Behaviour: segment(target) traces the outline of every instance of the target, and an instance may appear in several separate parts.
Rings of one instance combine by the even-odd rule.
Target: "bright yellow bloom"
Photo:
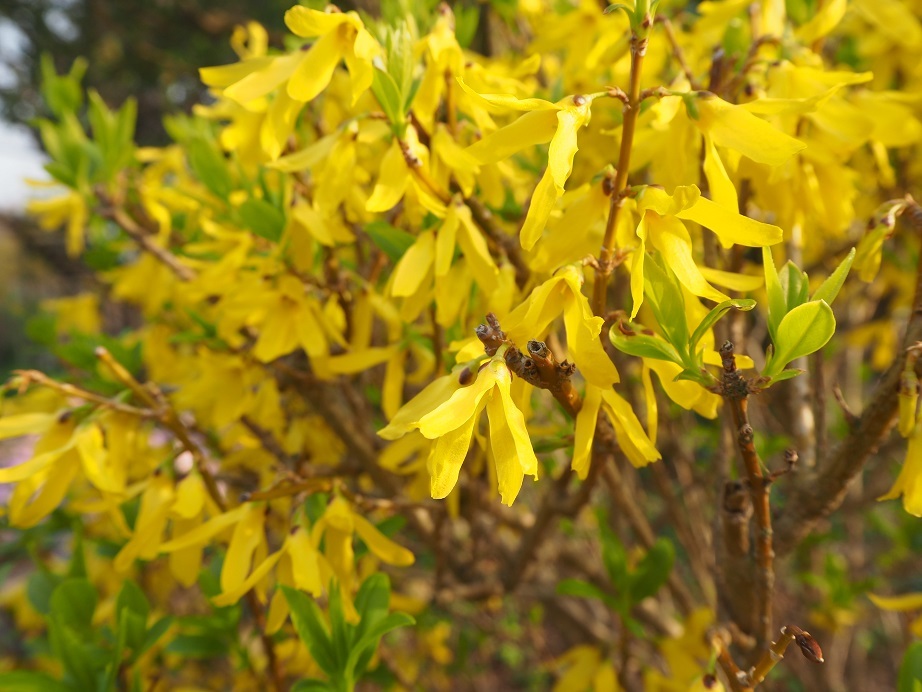
[[[231,65],[200,69],[200,76],[206,85],[221,89],[224,96],[244,105],[268,95],[287,82],[286,95],[296,102],[309,102],[327,87],[339,62],[344,59],[352,80],[353,101],[370,87],[373,77],[372,59],[380,52],[380,48],[355,12],[321,12],[296,5],[285,13],[285,22],[289,29],[298,36],[317,39],[308,49],[282,55],[250,57]]]
[[[45,199],[34,199],[28,202],[26,209],[28,214],[36,216],[41,227],[46,230],[55,230],[66,223],[66,246],[67,254],[71,257],[76,257],[83,251],[85,243],[84,234],[89,216],[89,211],[84,197],[78,191],[70,190],[56,197]],[[44,186],[44,183],[31,183],[37,186]]]
[[[497,163],[528,147],[549,142],[548,165],[531,197],[528,212],[520,233],[520,241],[523,249],[530,250],[539,238],[559,198],[563,195],[565,184],[570,175],[577,150],[577,131],[589,123],[591,103],[599,94],[569,96],[555,103],[535,98],[520,99],[508,94],[478,94],[459,79],[462,87],[470,97],[480,100],[485,108],[500,112],[519,111],[526,113],[510,124],[488,135],[467,149],[480,164]]]
[[[504,503],[511,506],[519,492],[526,474],[537,478],[538,466],[521,411],[515,404],[511,395],[512,376],[502,357],[500,352],[481,368],[472,384],[461,386],[457,374],[445,376],[433,382],[402,408],[386,427],[377,433],[385,439],[396,439],[417,428],[426,438],[436,440],[429,455],[430,492],[434,499],[446,498],[455,486],[481,412],[486,408],[490,427],[490,439],[500,495]]]

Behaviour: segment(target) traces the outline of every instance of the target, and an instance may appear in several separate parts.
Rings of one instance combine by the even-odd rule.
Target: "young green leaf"
[[[678,364],[682,364],[682,358],[674,346],[659,337],[641,334],[637,334],[629,336],[621,333],[617,324],[610,329],[610,340],[615,347],[629,355],[669,361]]]
[[[341,671],[342,661],[337,660],[335,650],[321,613],[314,600],[304,593],[282,584],[281,588],[291,611],[291,616],[296,632],[307,647],[314,659],[323,671],[332,677]]]
[[[51,616],[61,623],[79,631],[86,630],[90,628],[97,601],[97,594],[95,589],[88,580],[81,578],[65,579],[55,590],[51,597],[50,604]]]
[[[823,347],[832,336],[835,330],[835,319],[831,308],[823,301],[812,301],[796,307],[787,314],[778,326],[775,342],[774,354],[762,372],[762,376],[774,378],[779,375],[786,365],[797,358],[813,353]]]
[[[768,306],[768,327],[772,342],[776,337],[777,326],[786,314],[786,301],[774,263],[770,248],[764,246],[762,249],[764,274]]]
[[[807,302],[809,286],[807,275],[792,262],[788,261],[781,270],[779,277],[781,287],[785,298],[786,312],[789,312],[795,308]]]
[[[615,600],[613,596],[603,591],[598,587],[592,584],[579,579],[563,579],[557,586],[557,594],[599,600],[607,604],[611,607],[615,607]]]
[[[368,653],[376,649],[381,638],[389,632],[399,628],[415,624],[415,619],[405,613],[389,613],[385,618],[384,618],[366,630],[363,636],[354,644],[350,653],[345,667],[347,678],[360,675],[369,659]],[[360,665],[363,658],[365,663]]]
[[[711,309],[692,334],[690,341],[690,351],[694,356],[697,344],[700,340],[726,312],[734,308],[743,311],[748,311],[753,309],[756,303],[753,299],[732,299],[723,302]]]
[[[827,304],[831,305],[838,294],[845,281],[856,255],[856,249],[853,247],[849,253],[836,269],[823,283],[817,290],[812,297],[813,301],[824,300]]]
[[[684,298],[681,287],[671,269],[660,264],[658,256],[647,255],[644,264],[644,273],[645,295],[661,329],[666,340],[673,345],[682,358],[682,363],[688,353],[688,343],[689,335],[686,318]]]
[[[910,644],[905,653],[903,659],[899,672],[897,687],[897,692],[918,692],[922,687],[922,641],[915,641]]]
[[[631,601],[636,604],[648,597],[655,595],[667,580],[672,569],[675,556],[674,548],[670,540],[659,538],[639,562],[629,579],[629,590]]]

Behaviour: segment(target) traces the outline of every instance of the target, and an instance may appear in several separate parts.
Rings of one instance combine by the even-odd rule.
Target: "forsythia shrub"
[[[845,689],[848,640],[861,622],[864,651],[903,645],[871,626],[879,615],[862,593],[922,590],[904,575],[919,547],[919,528],[874,498],[886,489],[913,515],[922,516],[922,431],[917,404],[922,307],[914,269],[922,211],[910,195],[921,179],[922,29],[919,0],[651,2],[603,7],[591,1],[522,0],[481,7],[384,2],[383,17],[296,5],[287,12],[285,46],[272,46],[259,24],[240,26],[230,39],[240,61],[200,70],[214,99],[165,123],[174,143],[161,149],[133,147],[134,102],[114,110],[79,86],[84,64],[44,81],[49,117],[38,122],[57,195],[34,200],[30,209],[48,230],[66,225],[67,250],[97,270],[102,292],[56,300],[34,326],[68,366],[64,378],[33,370],[15,372],[0,403],[0,438],[28,438],[31,453],[3,462],[3,600],[15,632],[0,660],[0,690],[353,689],[357,683],[398,689],[509,688],[690,690],[755,688],[772,670],[785,689]],[[141,325],[114,336],[101,330],[100,299],[135,305]],[[898,477],[875,456],[896,421],[909,449]],[[822,639],[839,642],[830,665],[776,664],[791,642],[817,663]],[[886,689],[896,682],[892,649],[869,669],[861,689]],[[863,540],[863,517],[890,538],[865,549],[875,570],[840,547]],[[909,690],[922,679],[922,643],[909,646],[899,683]],[[873,596],[884,610],[922,609],[922,596]],[[497,46],[488,57],[465,49],[477,30]],[[843,382],[842,407],[826,404],[835,380]],[[848,509],[827,519],[858,478]]]

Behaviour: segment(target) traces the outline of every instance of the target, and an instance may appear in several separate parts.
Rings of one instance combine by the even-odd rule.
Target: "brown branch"
[[[576,370],[575,366],[567,361],[557,362],[553,353],[543,341],[530,340],[527,344],[527,354],[523,354],[514,343],[508,340],[493,312],[486,315],[486,324],[482,324],[477,327],[476,334],[483,344],[487,355],[493,357],[502,346],[506,347],[503,357],[510,371],[533,386],[550,391],[555,398],[569,415],[574,418],[581,408],[582,402],[570,379]]]
[[[730,409],[737,435],[737,443],[748,480],[750,495],[756,521],[755,554],[757,569],[756,577],[757,593],[757,629],[755,633],[759,646],[770,639],[772,626],[772,605],[774,585],[774,558],[772,528],[769,494],[771,480],[764,478],[761,460],[756,452],[753,441],[754,432],[748,418],[748,397],[750,393],[750,384],[742,376],[736,366],[732,343],[728,341],[721,346],[720,351],[723,362],[723,377],[721,391]]]
[[[794,625],[790,625],[781,628],[781,637],[766,650],[759,661],[748,674],[752,686],[756,686],[762,682],[767,675],[784,656],[786,649],[792,642],[796,642],[800,648],[805,658],[816,663],[823,663],[824,659],[822,651],[818,643],[809,633]]]
[[[167,249],[156,243],[151,232],[143,228],[121,208],[110,204],[102,208],[99,212],[102,217],[112,220],[144,250],[167,267],[182,281],[190,281],[196,277],[195,271],[180,262],[180,260]]]
[[[18,387],[22,393],[30,384],[34,383],[57,391],[65,395],[83,400],[97,405],[104,408],[147,419],[156,419],[159,415],[156,411],[138,408],[80,388],[70,384],[59,382],[36,370],[15,370],[14,375],[21,380],[14,379],[11,384]]]

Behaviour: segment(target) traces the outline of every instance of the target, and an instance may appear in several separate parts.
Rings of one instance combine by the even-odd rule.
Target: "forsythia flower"
[[[486,407],[490,428],[490,438],[500,495],[504,503],[511,506],[522,485],[525,474],[538,477],[538,464],[525,424],[524,416],[512,400],[511,389],[512,376],[502,357],[502,350],[481,368],[474,382],[466,386],[460,386],[457,374],[439,378],[403,407],[385,428],[377,433],[385,439],[394,440],[416,428],[427,438],[436,440],[429,455],[430,490],[433,498],[445,498],[455,486],[481,412]]]
[[[223,89],[223,95],[241,104],[246,104],[269,94],[287,82],[282,99],[287,97],[298,102],[309,102],[327,87],[339,62],[344,60],[352,78],[354,100],[371,86],[373,75],[372,60],[381,49],[355,12],[341,13],[325,13],[296,5],[285,13],[285,21],[290,30],[298,36],[319,38],[305,51],[299,50],[286,55],[249,57],[238,63],[218,67],[204,68],[199,71],[204,84]]]
[[[577,131],[590,122],[592,102],[599,94],[569,96],[555,103],[536,98],[519,99],[509,94],[478,94],[459,79],[462,87],[468,95],[480,101],[487,110],[512,111],[524,111],[525,115],[485,137],[466,150],[482,164],[499,162],[528,147],[550,141],[547,167],[532,195],[527,215],[520,233],[520,241],[523,249],[530,250],[539,238],[558,200],[564,194],[564,186],[570,175],[577,150]]]

